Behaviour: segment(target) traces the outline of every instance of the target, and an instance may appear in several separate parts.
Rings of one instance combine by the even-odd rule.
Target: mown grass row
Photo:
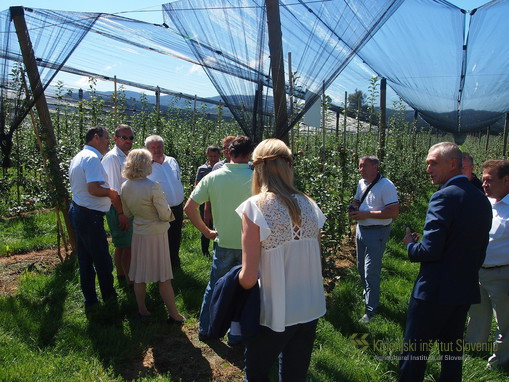
[[[55,247],[57,244],[57,231],[56,216],[54,211],[46,211],[48,212],[26,214],[15,218],[0,219],[0,256],[24,253],[31,251]]]
[[[37,380],[44,381],[116,381],[137,378],[148,381],[206,381],[212,378],[207,362],[179,328],[169,327],[164,323],[165,313],[155,284],[149,288],[149,306],[157,317],[151,325],[144,325],[137,320],[133,294],[119,287],[119,306],[105,306],[90,320],[84,313],[76,263],[71,260],[48,273],[28,272],[23,275],[20,287],[15,296],[0,299],[0,380],[17,381]],[[311,381],[396,381],[398,364],[409,296],[419,265],[408,262],[401,240],[406,224],[420,231],[427,206],[427,197],[417,198],[394,223],[383,264],[382,274],[380,315],[369,326],[356,322],[363,312],[362,294],[358,275],[353,268],[345,271],[328,297],[328,313],[319,323],[309,376]],[[182,252],[183,269],[175,274],[174,286],[179,308],[189,319],[185,328],[195,335],[202,294],[208,279],[210,260],[200,254],[198,232],[189,224],[185,224]],[[509,376],[508,370],[486,370],[486,354],[469,355],[464,364],[464,381],[505,381]],[[191,362],[197,373],[193,379],[182,371],[179,365],[170,362],[184,350],[195,358],[179,362]],[[439,380],[439,361],[430,361],[428,367],[426,381]],[[156,367],[149,369],[143,366],[143,356],[148,348],[154,348]],[[358,340],[362,338],[366,343],[352,343],[352,337]]]

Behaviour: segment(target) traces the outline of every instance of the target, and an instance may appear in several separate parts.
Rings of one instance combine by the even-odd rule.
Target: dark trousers
[[[109,250],[106,233],[104,226],[104,213],[88,209],[77,205],[73,202],[70,207],[69,212],[69,217],[72,225],[76,232],[76,239],[81,288],[85,299],[85,304],[88,305],[98,302],[95,286],[95,277],[97,273],[97,276],[102,297],[104,301],[116,295],[113,285],[113,265]]]
[[[460,382],[462,377],[462,364],[463,352],[462,339],[468,310],[471,305],[445,305],[417,299],[411,297],[409,305],[404,340],[402,358],[400,362],[400,374],[399,381],[418,382],[423,380],[428,356],[434,342],[437,341],[434,346],[438,346],[440,351],[441,371],[439,382]]]
[[[210,256],[209,251],[210,241],[209,239],[204,236],[206,235],[201,234],[201,247],[202,253],[208,256]],[[205,204],[201,204],[199,207],[199,210],[201,218],[204,219],[204,212]],[[211,228],[213,227],[213,223],[212,218],[208,227]]]
[[[253,339],[246,342],[245,359],[245,366],[246,374],[245,381],[250,382],[269,382],[269,373],[275,361],[279,358],[279,380],[283,382],[305,382],[307,379],[307,371],[309,367],[316,330],[318,320],[314,320],[308,323],[294,325],[285,328],[285,332],[275,332],[265,326],[260,326],[257,334]]]
[[[172,269],[180,268],[180,261],[179,252],[181,241],[182,230],[183,216],[183,204],[171,207],[171,209],[175,217],[174,221],[170,222],[170,227],[168,230],[168,237]]]

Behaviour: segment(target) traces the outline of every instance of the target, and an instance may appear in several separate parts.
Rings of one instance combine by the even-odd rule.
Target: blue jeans
[[[382,258],[390,232],[390,226],[379,227],[375,228],[364,228],[358,224],[356,234],[356,244],[357,266],[363,288],[363,294],[365,301],[365,313],[370,317],[374,315],[379,305],[380,293],[380,276],[382,264]]]
[[[199,321],[199,333],[203,335],[207,335],[210,323],[210,305],[213,291],[217,280],[227,273],[233,267],[242,263],[242,249],[235,249],[223,248],[214,243],[213,259],[209,282],[205,291],[201,308]]]
[[[294,325],[286,327],[284,332],[276,332],[264,326],[260,326],[257,335],[245,343],[246,347],[245,354],[245,368],[246,374],[245,381],[250,382],[269,382],[269,374],[274,363],[279,358],[279,381],[284,382],[305,382],[307,379],[307,371],[309,367],[316,330],[318,320],[314,320],[308,323]]]
[[[106,233],[104,227],[104,213],[78,206],[73,202],[70,207],[69,212],[69,217],[72,225],[76,233],[76,239],[81,288],[84,296],[86,305],[90,305],[98,302],[95,286],[95,276],[97,276],[102,297],[105,301],[116,295],[113,285],[113,264],[109,251]]]

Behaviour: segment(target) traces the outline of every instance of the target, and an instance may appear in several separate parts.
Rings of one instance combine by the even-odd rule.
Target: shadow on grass
[[[386,296],[387,304],[384,304],[379,307],[379,315],[382,316],[388,320],[397,323],[404,330],[405,326],[407,316],[406,303],[405,304],[405,310],[398,309],[398,305],[402,303],[400,297],[392,295],[393,296]]]
[[[333,292],[329,297],[327,301],[327,312],[325,317],[335,328],[337,330],[345,335],[348,335],[357,331],[358,323],[354,319],[355,315],[353,312],[358,311],[360,315],[360,311],[364,309],[358,307],[361,307],[362,303],[361,299],[362,293],[359,286],[353,281],[353,270],[349,275],[344,278],[336,287]]]
[[[196,312],[198,315],[200,310],[203,296],[208,280],[204,282],[191,271],[193,270],[184,269],[180,269],[174,272],[174,278],[172,281],[173,288],[176,296],[181,296],[184,305],[184,309],[189,312]],[[208,266],[208,272],[210,272],[210,266]]]
[[[55,336],[61,328],[64,310],[64,303],[68,295],[66,287],[67,283],[74,279],[75,274],[72,271],[75,265],[70,260],[58,266],[51,278],[43,290],[44,295],[43,302],[41,309],[43,313],[38,337],[40,346],[54,346]]]
[[[67,283],[76,278],[72,270],[74,266],[70,261],[59,265],[55,269],[43,282],[39,277],[30,278],[25,282],[33,284],[28,288],[30,292],[26,293],[22,292],[17,295],[8,297],[4,300],[0,301],[0,308],[2,311],[9,312],[10,318],[6,325],[11,325],[11,329],[19,333],[20,336],[24,337],[28,343],[35,341],[35,345],[40,348],[44,349],[55,345],[55,337],[63,325],[64,304],[68,295],[66,287]]]
[[[90,319],[87,331],[96,352],[105,369],[111,368],[115,375],[121,376],[125,380],[135,380],[146,377],[160,377],[164,375],[171,375],[171,380],[182,381],[208,381],[212,379],[212,371],[208,362],[202,354],[201,350],[194,346],[178,326],[167,326],[164,321],[158,323],[159,316],[154,315],[151,322],[146,323],[141,321],[136,317],[127,321],[131,333],[127,336],[115,316],[115,309],[110,306],[106,311],[100,312],[94,319]],[[108,316],[113,319],[108,321]]]

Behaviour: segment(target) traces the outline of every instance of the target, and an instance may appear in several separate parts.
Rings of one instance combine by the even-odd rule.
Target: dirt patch
[[[154,339],[154,345],[146,350],[139,359],[129,361],[123,368],[123,377],[127,380],[133,380],[142,377],[152,377],[170,372],[173,380],[203,382],[213,381],[222,382],[231,382],[243,380],[243,354],[244,350],[242,346],[229,347],[223,340],[216,340],[205,343],[200,341],[197,334],[197,324],[191,326],[187,324],[182,327],[182,335],[162,335]]]
[[[39,251],[0,257],[0,297],[5,297],[15,294],[19,284],[20,277],[24,272],[28,271],[51,272],[60,262],[56,249],[48,249],[46,250]]]

